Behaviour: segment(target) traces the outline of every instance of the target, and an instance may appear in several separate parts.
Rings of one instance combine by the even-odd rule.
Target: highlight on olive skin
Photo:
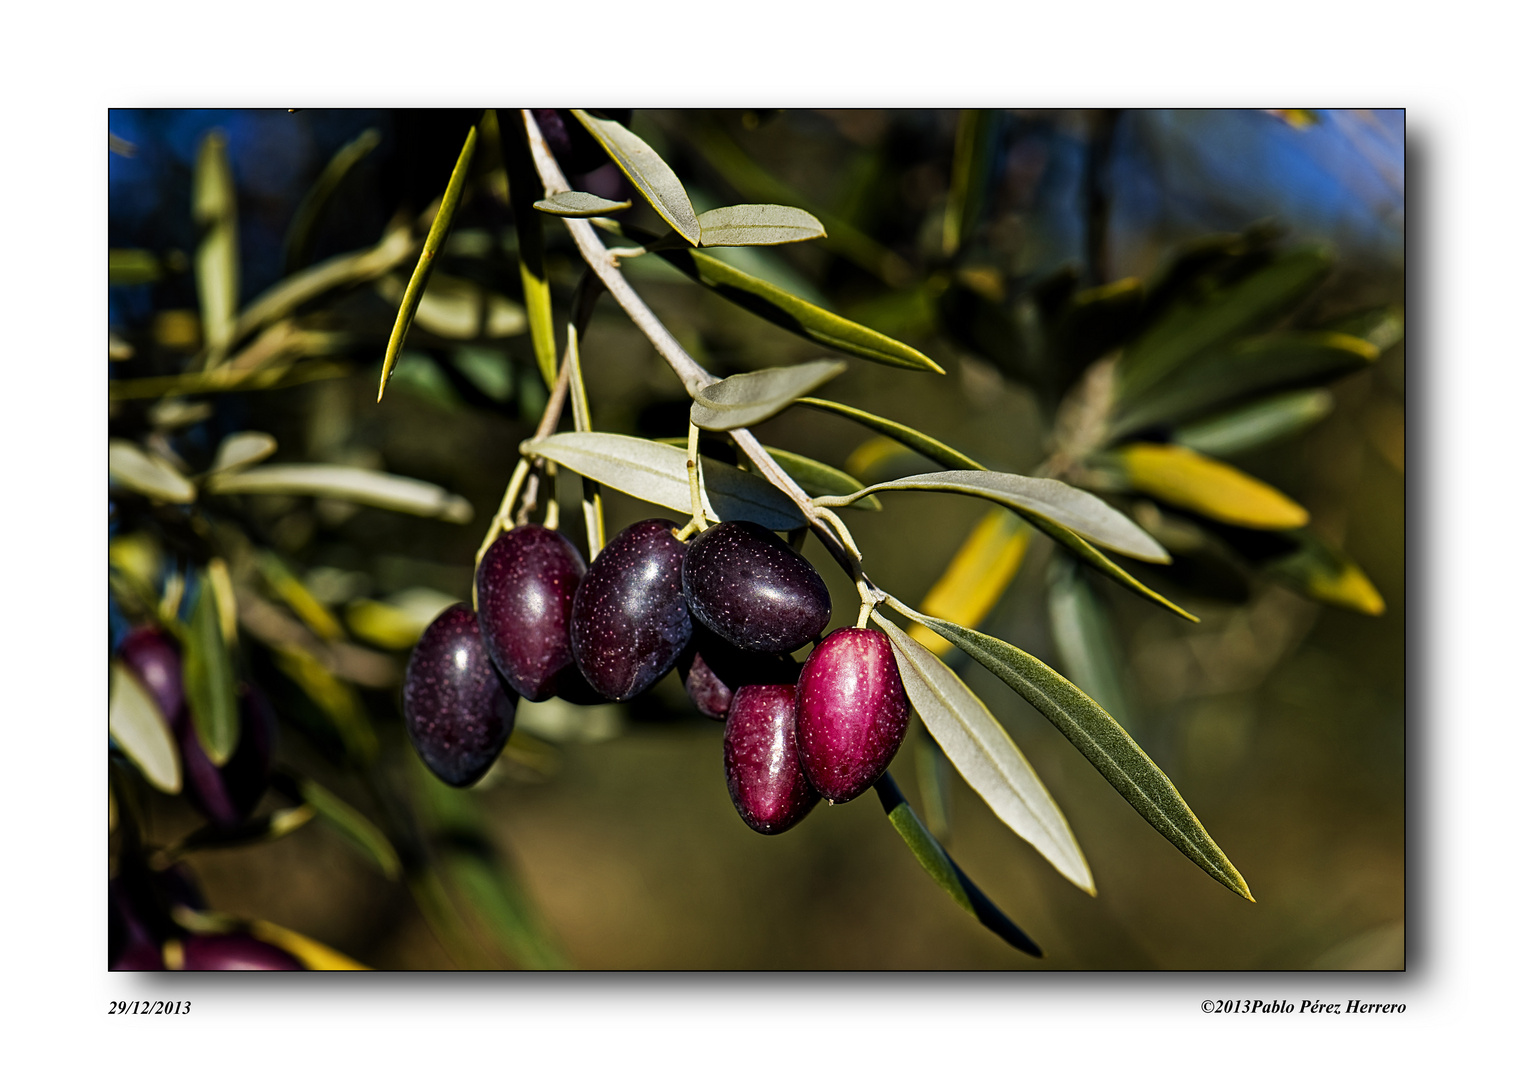
[[[745,685],[735,692],[725,725],[724,756],[727,784],[733,803],[744,822],[756,832],[771,835],[790,830],[808,815],[820,798],[800,767],[796,738],[795,685]]]
[[[858,797],[880,778],[901,746],[908,728],[909,705],[889,640],[881,631],[843,627],[827,637],[808,655],[797,684],[797,735],[800,760],[807,776],[821,796],[833,803],[843,803]]]
[[[479,624],[488,653],[506,682],[523,697],[534,703],[555,696],[562,673],[574,663],[569,628],[573,599],[587,568],[576,546],[559,532],[534,524],[524,524],[507,531],[492,544],[479,563],[476,573]]]

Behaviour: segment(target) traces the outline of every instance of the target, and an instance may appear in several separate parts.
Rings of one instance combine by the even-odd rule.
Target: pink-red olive
[[[745,685],[735,692],[725,726],[724,756],[727,785],[732,801],[744,822],[755,831],[770,835],[787,831],[804,818],[820,799],[800,766],[796,738],[796,687],[789,685]]]
[[[866,791],[883,774],[905,738],[909,715],[909,705],[888,638],[881,631],[846,627],[827,636],[807,657],[797,684],[797,738],[800,760],[806,774],[819,794],[833,803],[847,802]]]
[[[193,935],[182,940],[182,970],[199,971],[260,971],[306,970],[304,965],[284,950],[245,933]]]

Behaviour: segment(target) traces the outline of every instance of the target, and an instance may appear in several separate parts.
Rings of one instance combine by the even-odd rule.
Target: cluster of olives
[[[650,519],[631,525],[611,540],[589,567],[567,537],[531,523],[506,532],[487,550],[476,571],[478,613],[459,603],[440,614],[421,636],[407,670],[403,697],[407,729],[422,760],[444,781],[461,787],[477,781],[499,755],[513,727],[516,703],[557,696],[580,704],[633,699],[678,666],[691,701],[705,715],[725,721],[725,768],[729,792],[744,822],[761,833],[779,833],[798,823],[823,798],[835,804],[856,798],[878,780],[904,740],[909,707],[889,642],[879,630],[839,629],[817,643],[801,666],[788,654],[820,637],[832,616],[829,594],[814,567],[772,531],[748,521],[723,521],[684,543],[670,520]]]

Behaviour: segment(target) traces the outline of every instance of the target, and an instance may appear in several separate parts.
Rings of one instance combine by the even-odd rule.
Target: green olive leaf
[[[542,217],[529,211],[536,200],[545,194],[533,165],[521,110],[510,109],[499,116],[500,147],[508,182],[510,207],[515,221],[519,250],[518,263],[523,299],[527,314],[534,356],[545,387],[554,386],[557,374],[557,360],[549,284],[545,270]]]
[[[845,505],[859,496],[884,491],[942,491],[979,497],[1009,507],[1039,527],[1044,520],[1054,522],[1110,550],[1149,562],[1168,563],[1172,558],[1153,538],[1128,518],[1091,493],[1056,480],[980,470],[952,470],[912,476],[871,485],[852,495],[824,498],[821,505]]]
[[[234,433],[222,440],[210,471],[216,473],[227,472],[245,468],[265,459],[277,451],[277,443],[273,436],[264,432],[243,431]]]
[[[438,273],[433,275],[414,313],[414,324],[429,332],[449,339],[500,338],[514,336],[526,331],[528,324],[526,310],[521,304],[468,280]],[[377,287],[380,294],[391,303],[400,304],[404,294],[399,281],[391,275],[379,280]]]
[[[386,509],[463,524],[471,520],[474,510],[467,500],[436,485],[410,478],[349,466],[310,464],[291,464],[256,467],[228,474],[215,474],[205,480],[207,490],[220,494],[260,494],[301,495],[341,499]]]
[[[797,404],[849,418],[899,442],[925,457],[949,469],[984,469],[978,462],[934,438],[896,421],[850,406],[825,399],[805,397],[796,400]]]
[[[179,754],[168,721],[162,714],[152,694],[142,685],[124,662],[115,659],[110,666],[109,715],[109,734],[118,747],[134,763],[153,786],[169,794],[180,792],[182,780]]]
[[[989,899],[965,874],[920,820],[886,771],[874,788],[892,825],[928,874],[962,908],[977,917],[982,924],[1012,946],[1035,957],[1043,956],[1041,949]]]
[[[1099,570],[1123,586],[1152,601],[1187,620],[1196,623],[1201,621],[1194,615],[1142,583],[1073,531],[1050,519],[1033,521],[1036,527],[1050,536],[1080,559]]]
[[[109,474],[111,482],[117,485],[161,501],[175,503],[192,503],[196,497],[196,486],[164,459],[145,451],[134,443],[123,439],[110,439],[109,444]]]
[[[384,833],[369,819],[323,786],[308,778],[301,778],[297,781],[298,793],[305,803],[315,810],[317,815],[357,848],[373,860],[388,880],[397,881],[401,875],[401,864],[398,854]]]
[[[1033,656],[988,635],[914,612],[890,598],[890,605],[944,637],[1008,685],[1051,721],[1129,803],[1157,830],[1193,862],[1223,884],[1248,900],[1254,899],[1243,878],[1207,832],[1165,774],[1111,716],[1078,687]]]
[[[873,611],[873,618],[891,640],[907,695],[933,737],[966,780],[1004,823],[1028,842],[1070,881],[1093,896],[1095,892],[1091,871],[1061,811],[1023,754],[979,699],[950,668],[898,626]]]
[[[1108,613],[1083,572],[1070,559],[1060,558],[1055,561],[1048,585],[1047,606],[1052,637],[1063,664],[1075,684],[1084,690],[1110,715],[1131,724],[1131,712],[1125,696],[1119,647]]]
[[[727,431],[754,425],[772,417],[846,369],[845,362],[837,360],[818,360],[790,366],[770,368],[732,376],[695,391],[691,414],[692,422],[706,430]]]
[[[808,495],[815,496],[848,495],[861,490],[864,486],[861,481],[841,470],[819,461],[784,450],[765,446],[768,453],[799,485]],[[882,502],[870,495],[860,498],[850,505],[852,509],[878,511],[882,509]]]
[[[332,197],[361,161],[376,148],[382,138],[377,128],[368,128],[338,149],[297,207],[286,234],[284,270],[286,274],[299,270],[307,264],[317,228],[331,203]]]
[[[647,143],[617,122],[598,118],[584,110],[574,109],[572,113],[601,145],[617,166],[648,201],[653,208],[675,231],[693,246],[701,242],[701,227],[686,191],[674,172]]]
[[[543,457],[606,486],[685,515],[692,515],[686,449],[630,436],[599,432],[567,432],[521,443],[521,454]],[[749,520],[775,530],[795,529],[806,523],[800,509],[785,495],[758,475],[701,456],[702,490],[707,516],[714,520]]]
[[[238,743],[240,724],[232,660],[223,637],[216,593],[208,574],[201,574],[184,646],[183,675],[186,695],[196,733],[208,757],[216,766],[225,765]]]
[[[533,205],[535,209],[554,216],[574,218],[584,218],[607,215],[629,209],[633,205],[629,200],[613,201],[588,192],[567,191],[536,200]]]
[[[112,249],[108,251],[108,284],[112,286],[147,284],[157,281],[162,277],[163,267],[154,252],[140,249]]]
[[[1373,616],[1382,614],[1385,609],[1384,599],[1368,576],[1353,560],[1305,528],[1282,535],[1296,542],[1297,547],[1292,553],[1261,563],[1263,572],[1304,595],[1323,603]]]
[[[1334,407],[1334,398],[1330,391],[1323,389],[1310,389],[1281,394],[1216,415],[1180,426],[1172,432],[1172,442],[1213,457],[1226,457],[1254,449],[1307,429],[1328,415]]]
[[[700,229],[699,247],[726,246],[775,245],[826,237],[823,224],[810,213],[796,207],[773,204],[743,204],[716,208],[697,216]]]
[[[223,132],[214,129],[203,138],[198,149],[193,178],[193,219],[201,237],[194,261],[204,340],[211,353],[219,353],[230,345],[240,292],[236,205],[236,196]]]

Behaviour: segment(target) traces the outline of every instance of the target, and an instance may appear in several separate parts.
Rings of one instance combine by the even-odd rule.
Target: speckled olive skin
[[[502,534],[490,547],[479,564],[476,575],[479,624],[488,653],[506,682],[526,700],[542,701],[555,695],[560,674],[574,663],[569,631],[572,602],[587,567],[577,548],[559,532],[528,523]]]
[[[709,528],[690,542],[683,568],[683,587],[692,615],[738,648],[761,652],[789,652],[821,635],[829,622],[831,610],[829,594],[816,569],[772,531],[749,521],[726,521]]]
[[[796,686],[790,685],[745,685],[735,692],[725,727],[724,758],[728,790],[741,819],[755,831],[769,835],[785,832],[804,818],[820,799],[799,765],[796,738]]]
[[[909,717],[908,702],[888,638],[881,631],[846,627],[829,635],[808,655],[797,684],[797,740],[801,765],[817,792],[832,803],[844,803],[864,793],[884,772],[904,741]]]
[[[171,724],[175,724],[185,701],[182,679],[182,664],[178,648],[171,635],[158,627],[144,625],[133,629],[122,641],[118,651],[120,657],[140,679],[153,696],[165,719]]]
[[[288,970],[306,970],[297,959],[282,949],[247,934],[194,935],[183,940],[183,970],[218,971],[251,970],[273,971]]]
[[[232,826],[244,821],[253,811],[268,788],[277,740],[277,720],[265,697],[254,687],[244,684],[238,686],[240,733],[238,743],[230,759],[221,767],[215,766],[206,753],[195,730],[189,709],[183,709],[174,726],[185,774],[184,790],[192,803],[210,820],[222,826]]]
[[[501,680],[488,655],[473,610],[461,602],[444,610],[426,629],[411,655],[402,691],[408,735],[423,761],[443,781],[458,788],[474,784],[495,761],[513,729],[518,695]]]
[[[786,654],[756,653],[736,648],[695,620],[693,640],[679,665],[689,699],[701,713],[713,719],[725,719],[735,692],[745,685],[795,684],[801,665]]]
[[[629,526],[608,543],[590,567],[575,598],[571,618],[571,638],[577,665],[591,688],[611,700],[627,700],[646,690],[671,669],[692,636],[692,624],[681,588],[681,570],[687,546],[674,536],[675,526],[665,519],[649,519]]]

